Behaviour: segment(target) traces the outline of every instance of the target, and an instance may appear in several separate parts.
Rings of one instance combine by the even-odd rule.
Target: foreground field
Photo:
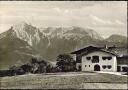
[[[1,77],[0,80],[0,88],[3,89],[45,89],[50,89],[54,88],[55,89],[62,88],[67,89],[65,88],[76,89],[101,89],[99,88],[106,89],[127,89],[127,76],[122,76],[109,74],[97,73],[81,72],[77,72],[75,73],[65,73],[47,74],[39,74],[33,75],[31,74],[19,76],[7,77]]]

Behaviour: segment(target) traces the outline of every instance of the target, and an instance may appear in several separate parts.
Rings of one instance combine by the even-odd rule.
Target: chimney
[[[108,46],[106,45],[103,47],[106,49],[108,49]]]

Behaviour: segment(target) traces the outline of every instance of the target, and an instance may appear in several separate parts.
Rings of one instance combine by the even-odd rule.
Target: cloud
[[[94,21],[102,24],[106,24],[106,22],[102,19],[96,16],[92,15],[89,16],[94,20]]]
[[[94,22],[98,25],[113,25],[115,23],[109,20],[107,20],[97,17],[99,16],[90,15],[90,16]]]
[[[120,28],[124,27],[125,28],[127,23],[127,2],[105,1],[46,1],[28,1],[30,2],[22,1],[13,1],[15,2],[7,1],[9,2],[0,1],[0,20],[1,30],[5,29],[6,30],[7,29],[9,25],[15,24],[16,22],[24,20],[30,22],[38,27],[39,26],[73,26],[77,25],[83,27],[91,27],[95,29],[95,27],[100,34],[102,32],[97,29],[102,27],[102,31],[107,32],[104,30],[108,27],[109,27],[108,32],[111,32],[112,28],[116,28],[112,30],[117,30],[117,28]],[[128,29],[122,29],[124,30],[123,33],[124,32]],[[122,33],[122,30],[120,29],[121,31]]]
[[[125,25],[123,22],[117,19],[113,21],[106,19],[108,20],[98,17],[99,16],[90,15],[90,16],[92,20],[92,23],[93,21],[95,25],[101,25],[105,26],[103,25],[110,26],[108,25],[112,26],[113,24],[113,26],[118,25]]]
[[[122,21],[118,20],[116,20],[115,23],[120,25],[124,25],[124,23]]]

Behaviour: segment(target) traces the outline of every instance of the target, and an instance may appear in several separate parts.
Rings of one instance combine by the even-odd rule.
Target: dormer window
[[[91,60],[91,57],[86,57],[87,60]]]

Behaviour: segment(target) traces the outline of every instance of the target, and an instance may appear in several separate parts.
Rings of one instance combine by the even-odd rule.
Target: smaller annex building
[[[124,57],[117,54],[109,50],[111,48],[106,47],[108,46],[103,47],[99,47],[89,46],[87,47],[86,47],[82,49],[72,52],[71,54],[75,54],[76,66],[76,68],[80,71],[106,71],[110,72],[123,71],[127,71],[128,69],[128,68],[127,64],[121,62],[123,61],[123,62],[126,61],[126,57],[128,59],[126,55],[125,57],[125,61],[124,58]],[[121,69],[125,67],[125,70]],[[113,48],[111,47],[112,50],[115,46]]]

